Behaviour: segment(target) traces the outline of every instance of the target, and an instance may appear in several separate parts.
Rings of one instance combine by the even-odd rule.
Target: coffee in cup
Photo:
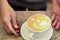
[[[46,30],[51,26],[51,22],[50,18],[46,15],[42,14],[37,14],[30,16],[27,20],[26,22],[28,26],[29,29],[35,32],[41,32]]]

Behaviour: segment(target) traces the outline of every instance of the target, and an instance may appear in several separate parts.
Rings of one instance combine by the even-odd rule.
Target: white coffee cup
[[[49,23],[48,23],[48,27],[46,29],[43,29],[43,30],[38,30],[38,31],[37,30],[34,30],[30,28],[26,20],[26,24],[29,31],[31,31],[31,33],[30,33],[30,38],[33,38],[32,40],[35,38],[33,37],[36,33],[41,33],[47,30],[51,27],[51,21],[50,18],[46,15],[45,14],[36,14],[31,16],[32,17],[37,15],[39,15],[39,16],[42,15],[47,18]],[[29,20],[29,18],[27,20]],[[44,22],[43,22],[44,23]],[[44,24],[43,24],[44,25]]]

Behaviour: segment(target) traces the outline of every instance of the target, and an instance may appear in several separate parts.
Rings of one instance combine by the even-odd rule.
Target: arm
[[[53,12],[58,14],[59,16],[60,14],[59,15],[60,7],[58,0],[53,0],[52,9]]]
[[[58,2],[58,0],[53,0],[52,9],[52,14],[51,18],[52,22],[52,25],[56,30],[60,28],[60,6]]]
[[[5,6],[3,7],[8,6],[8,4],[7,0],[0,0],[0,6],[2,7]]]
[[[1,19],[4,25],[4,27],[8,33],[12,33],[17,36],[17,31],[19,31],[14,29],[16,28],[17,29],[18,28],[15,17],[16,17],[15,13],[12,7],[8,4],[7,0],[0,0],[0,4],[1,8],[0,6],[1,11],[0,16],[1,14]],[[12,25],[13,25],[13,26],[12,27]]]

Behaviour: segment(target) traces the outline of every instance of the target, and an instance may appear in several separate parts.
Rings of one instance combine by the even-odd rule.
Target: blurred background
[[[52,0],[48,0],[47,9],[47,11],[51,11],[52,9]]]

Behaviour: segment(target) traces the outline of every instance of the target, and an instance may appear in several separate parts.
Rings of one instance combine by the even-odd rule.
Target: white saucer
[[[32,39],[37,40],[49,40],[51,37],[53,33],[53,31],[52,27],[51,27],[47,30],[43,32],[41,32],[35,33],[34,37],[32,38],[30,38],[30,34],[32,33],[27,27],[26,23],[24,23],[21,28],[20,32],[22,36],[25,40],[34,40]]]

